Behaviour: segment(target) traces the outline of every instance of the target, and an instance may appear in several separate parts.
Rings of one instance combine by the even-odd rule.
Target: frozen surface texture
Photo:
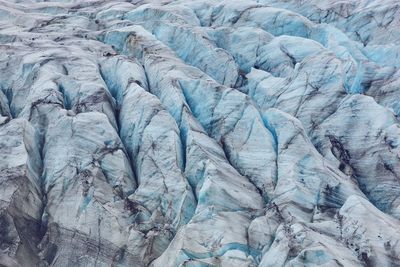
[[[391,267],[400,265],[400,5],[397,0],[284,0],[235,1],[231,0],[131,1],[25,1],[0,0],[0,266],[111,267],[136,266],[168,267],[241,266],[368,266]]]

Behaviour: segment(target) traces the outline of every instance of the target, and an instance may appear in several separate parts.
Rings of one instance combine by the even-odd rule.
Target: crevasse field
[[[111,1],[107,0],[68,1],[0,0],[0,267],[125,267],[198,267],[361,266],[400,267],[400,2],[396,0],[258,0]]]

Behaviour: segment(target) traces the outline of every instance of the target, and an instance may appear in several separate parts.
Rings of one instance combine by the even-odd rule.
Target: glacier
[[[244,266],[374,266],[385,267],[400,266],[400,4],[394,0],[301,0],[230,0],[85,0],[0,0],[0,267],[51,266],[87,267]]]

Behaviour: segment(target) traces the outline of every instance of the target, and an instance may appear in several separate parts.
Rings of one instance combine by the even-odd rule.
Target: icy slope
[[[335,1],[331,0],[239,1],[204,0],[158,1],[64,1],[44,2],[0,0],[0,266],[274,266],[400,266],[400,64],[400,5],[394,0]]]

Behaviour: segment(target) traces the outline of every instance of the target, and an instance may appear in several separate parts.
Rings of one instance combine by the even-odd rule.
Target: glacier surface
[[[261,266],[400,266],[400,4],[395,0],[301,0],[258,0],[240,1],[216,0],[66,1],[0,0],[0,266],[71,266],[119,266],[193,266]]]

